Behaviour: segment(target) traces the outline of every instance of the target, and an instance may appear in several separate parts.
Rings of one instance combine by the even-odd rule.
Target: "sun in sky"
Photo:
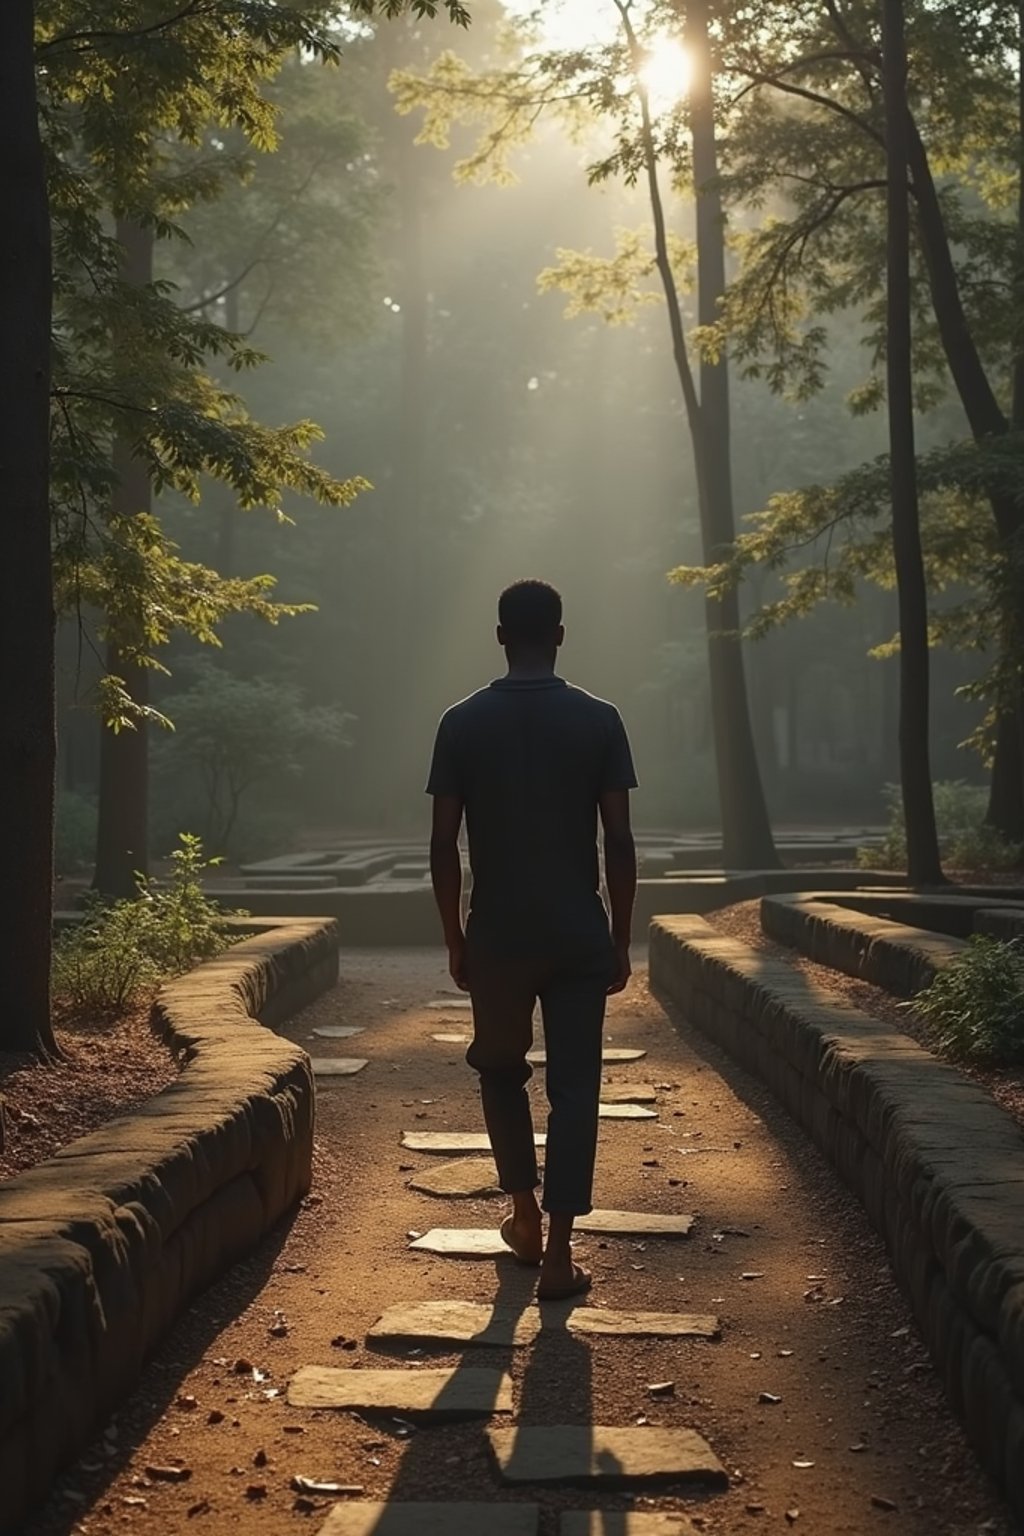
[[[538,7],[536,0],[513,0],[511,8],[533,16],[544,46],[565,49],[605,44],[621,36],[621,21],[615,5],[609,0],[548,0]],[[640,80],[647,90],[652,110],[655,114],[667,111],[687,94],[691,74],[690,59],[680,39],[663,30],[645,38],[643,34],[644,9],[642,5],[636,8],[635,21],[644,49],[645,61],[640,70]]]
[[[639,77],[648,94],[654,112],[666,111],[686,95],[690,85],[691,62],[687,51],[677,38],[664,33],[655,35],[645,47],[645,60],[639,71]]]

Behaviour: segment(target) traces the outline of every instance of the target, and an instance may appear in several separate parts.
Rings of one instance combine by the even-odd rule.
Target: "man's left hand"
[[[628,945],[617,945],[615,950],[616,962],[614,976],[607,989],[608,995],[614,995],[624,991],[630,979],[632,972],[629,948]]]

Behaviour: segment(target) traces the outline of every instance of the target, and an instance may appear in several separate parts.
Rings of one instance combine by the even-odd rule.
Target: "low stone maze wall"
[[[761,923],[766,935],[831,968],[875,984],[900,997],[910,998],[928,986],[938,971],[964,950],[965,940],[853,909],[855,899],[841,903],[829,895],[797,894],[764,897],[761,904]]]
[[[16,1533],[32,1505],[43,1499],[61,1463],[84,1446],[134,1382],[148,1354],[192,1297],[253,1246],[310,1187],[315,1090],[309,1060],[301,1049],[263,1026],[279,1021],[335,982],[339,939],[335,924],[320,920],[271,923],[218,958],[162,987],[153,1008],[153,1025],[185,1063],[181,1076],[141,1107],[66,1147],[57,1155],[0,1187],[0,1532]]]
[[[712,929],[701,917],[659,917],[651,926],[650,969],[652,987],[675,1002],[686,1017],[770,1087],[859,1197],[887,1246],[893,1268],[906,1293],[955,1407],[989,1473],[1003,1486],[1018,1517],[1024,1517],[1024,1136],[983,1090],[900,1033],[855,1008],[784,963]]]

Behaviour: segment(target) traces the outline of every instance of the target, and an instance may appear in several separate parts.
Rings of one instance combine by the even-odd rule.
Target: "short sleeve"
[[[638,783],[629,742],[623,721],[618,711],[613,709],[611,727],[605,753],[600,785],[600,793],[636,789]]]
[[[458,757],[455,731],[450,711],[441,718],[435,740],[426,793],[432,796],[454,796],[463,794],[462,776]]]

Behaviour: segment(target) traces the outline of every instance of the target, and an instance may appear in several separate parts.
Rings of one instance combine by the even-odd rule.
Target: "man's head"
[[[554,665],[557,651],[564,639],[561,596],[551,585],[539,580],[522,580],[507,588],[499,598],[497,640],[505,649],[510,664],[529,665]]]

